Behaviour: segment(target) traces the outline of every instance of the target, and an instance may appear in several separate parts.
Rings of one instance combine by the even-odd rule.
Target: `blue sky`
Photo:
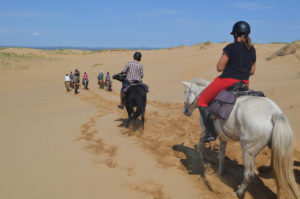
[[[235,21],[246,20],[251,26],[251,32],[250,36],[255,43],[279,42],[290,42],[300,39],[300,0],[272,1],[274,0],[238,1],[229,0],[223,1],[179,0],[105,0],[79,0],[75,1],[59,0],[38,1],[28,0],[17,1],[13,0],[0,0],[0,46],[53,46],[126,48],[127,47],[147,47],[156,48],[195,44],[200,42],[211,41],[215,42],[232,41],[232,36],[229,34]]]

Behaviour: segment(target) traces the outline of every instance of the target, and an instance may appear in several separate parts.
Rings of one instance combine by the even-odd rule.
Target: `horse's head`
[[[119,73],[114,75],[113,74],[112,78],[117,80],[123,82],[126,80],[126,73]]]
[[[192,80],[191,82],[187,82],[183,81],[182,82],[185,87],[186,88],[184,92],[185,96],[185,99],[183,108],[183,112],[186,116],[190,116],[195,108],[197,107],[197,99],[199,95],[204,89],[207,85],[206,83],[205,86],[199,83],[199,81]]]
[[[192,83],[183,81],[182,83],[186,88],[184,92],[185,96],[185,99],[183,108],[183,112],[186,116],[190,116],[192,113],[195,107],[195,102],[196,104],[197,95],[193,92],[193,88],[196,86]]]

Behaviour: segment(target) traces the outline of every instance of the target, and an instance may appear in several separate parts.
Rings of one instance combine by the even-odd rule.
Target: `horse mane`
[[[210,81],[200,78],[195,78],[191,80],[190,83],[194,83],[198,85],[199,86],[203,86],[207,87],[210,83]]]

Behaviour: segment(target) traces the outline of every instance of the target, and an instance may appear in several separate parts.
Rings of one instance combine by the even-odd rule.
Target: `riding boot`
[[[208,112],[208,107],[199,107],[200,115],[201,113],[202,120],[205,126],[206,131],[205,132],[205,136],[201,138],[200,139],[201,142],[208,142],[216,140],[216,132],[214,127],[213,122],[210,118],[211,115],[209,111]]]

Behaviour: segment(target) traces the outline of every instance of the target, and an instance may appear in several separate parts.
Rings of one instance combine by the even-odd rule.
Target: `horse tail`
[[[138,86],[136,92],[137,90],[136,95],[136,110],[133,116],[134,119],[136,119],[141,115],[142,115],[142,119],[143,119],[145,110],[146,96],[146,94],[144,88],[142,86]]]
[[[293,171],[293,132],[285,115],[281,114],[275,114],[272,116],[272,120],[274,127],[273,126],[272,145],[272,164],[274,177],[276,184],[277,188],[278,198],[284,198],[295,199],[300,198],[299,190],[298,189]]]
[[[137,98],[136,101],[136,110],[133,115],[133,118],[136,119],[144,112],[144,108],[142,99]]]

